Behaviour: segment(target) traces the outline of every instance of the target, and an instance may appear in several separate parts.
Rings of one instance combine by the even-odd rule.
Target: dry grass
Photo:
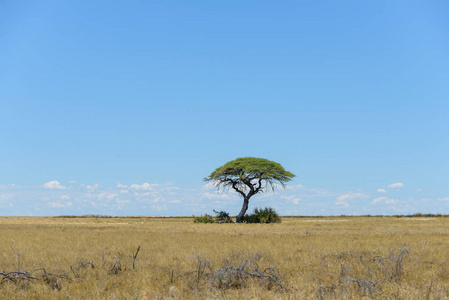
[[[354,218],[285,218],[281,224],[194,224],[191,218],[162,219],[158,218],[54,218],[1,217],[0,222],[0,272],[5,273],[18,271],[17,256],[11,248],[15,239],[14,249],[20,254],[21,270],[29,272],[39,268],[46,269],[33,273],[37,279],[18,279],[14,282],[4,276],[0,288],[1,299],[165,299],[170,298],[193,299],[229,298],[258,299],[286,298],[290,299],[449,299],[449,218],[394,218],[390,217]],[[133,260],[138,246],[141,246],[133,270]]]

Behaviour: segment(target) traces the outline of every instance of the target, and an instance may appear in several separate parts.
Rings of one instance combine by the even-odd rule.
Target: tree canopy
[[[258,193],[263,192],[270,188],[274,190],[277,184],[284,187],[286,182],[290,181],[295,175],[283,168],[281,164],[263,158],[247,157],[238,158],[225,164],[214,171],[207,177],[203,180],[212,182],[216,188],[232,188],[244,198],[244,203],[241,211],[237,218],[237,222],[241,222],[245,213],[248,208],[249,199],[254,195]]]

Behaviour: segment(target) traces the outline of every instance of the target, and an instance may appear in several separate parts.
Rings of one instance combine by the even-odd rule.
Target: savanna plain
[[[284,217],[281,224],[197,224],[190,218],[121,217],[117,218],[70,217],[0,217],[0,299],[258,299],[449,299],[449,217],[347,217],[297,218]]]

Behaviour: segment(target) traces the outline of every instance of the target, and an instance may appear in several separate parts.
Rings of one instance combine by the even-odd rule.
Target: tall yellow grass
[[[18,269],[18,257],[11,248],[15,241],[14,249],[20,254],[21,269],[29,271],[43,267],[48,272],[71,277],[58,279],[60,289],[43,280],[20,281],[15,283],[5,279],[0,285],[0,299],[190,299],[356,299],[449,299],[449,218],[342,217],[326,218],[284,218],[282,224],[194,224],[191,218],[68,218],[0,217],[0,271],[10,272]],[[239,286],[216,285],[218,270],[225,265],[238,266],[256,256],[260,257],[256,264],[261,272],[272,267],[281,278],[283,288],[255,277],[242,278]],[[199,258],[207,262],[207,268],[200,274]],[[113,275],[111,269],[119,260],[122,269]],[[141,249],[136,259],[136,269],[132,268],[133,257],[139,245]],[[92,261],[94,268],[81,263]]]

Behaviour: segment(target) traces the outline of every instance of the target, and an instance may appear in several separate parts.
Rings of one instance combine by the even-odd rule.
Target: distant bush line
[[[282,218],[341,218],[374,217],[379,217],[402,218],[420,218],[424,217],[429,218],[444,218],[449,217],[449,214],[430,214],[417,213],[409,215],[348,215],[322,215],[316,216],[298,215],[282,216]],[[190,218],[190,216],[119,216],[97,215],[63,215],[59,216],[55,216],[52,218],[126,218],[145,219],[147,218],[156,219],[185,218]],[[196,218],[195,216],[192,217]],[[210,217],[214,218],[213,216]]]
[[[376,217],[403,218],[421,218],[425,217],[430,218],[436,218],[440,217],[444,218],[449,217],[449,215],[447,214],[432,214],[414,213],[416,214],[404,215],[368,215],[370,214],[364,215],[332,215],[306,216],[307,215],[301,216],[283,216],[283,218],[354,218],[365,217],[367,218],[372,217]]]

